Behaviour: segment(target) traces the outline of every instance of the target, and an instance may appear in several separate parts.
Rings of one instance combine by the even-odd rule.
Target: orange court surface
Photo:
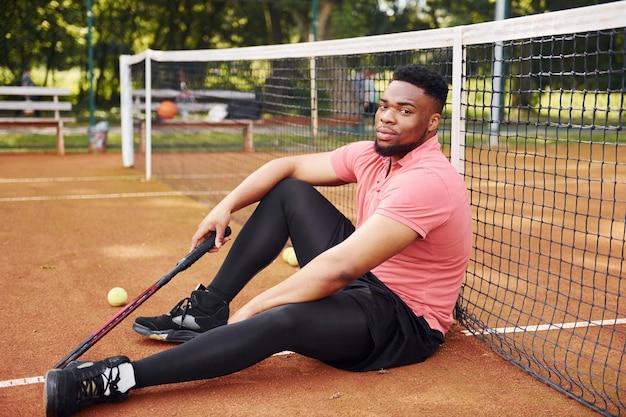
[[[39,154],[0,154],[0,231],[1,237],[0,296],[2,335],[0,342],[0,416],[43,416],[43,374],[119,310],[107,304],[107,291],[115,286],[126,288],[131,300],[168,272],[187,253],[191,236],[210,208],[156,180],[145,181],[141,171],[124,167],[119,153],[65,155]],[[424,363],[363,374],[337,370],[317,361],[294,354],[277,355],[239,373],[215,379],[133,391],[126,402],[90,407],[76,415],[90,416],[348,416],[593,416],[595,412],[540,382],[504,360],[455,326],[438,352]],[[172,280],[81,357],[85,361],[123,354],[135,360],[172,346],[142,338],[130,329],[135,316],[163,314],[201,282],[208,283],[229,248],[207,255]],[[279,258],[246,287],[233,302],[233,310],[257,293],[287,276],[295,270]],[[232,223],[234,237],[242,225]]]

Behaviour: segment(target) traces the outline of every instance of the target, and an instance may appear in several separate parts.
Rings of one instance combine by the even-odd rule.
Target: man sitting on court
[[[270,161],[249,176],[206,215],[190,241],[193,248],[214,230],[216,234],[216,251],[229,239],[223,235],[233,213],[259,200],[259,204],[240,232],[219,271],[207,287],[200,286],[169,313],[159,317],[137,318],[133,329],[146,336],[185,343],[135,362],[119,355],[99,362],[74,362],[65,369],[53,369],[46,374],[45,393],[47,416],[68,416],[86,406],[100,402],[115,402],[126,398],[130,389],[217,377],[240,371],[278,352],[290,350],[344,370],[369,371],[421,362],[437,351],[452,323],[454,308],[469,259],[472,239],[472,220],[466,185],[441,151],[437,131],[449,86],[438,73],[412,64],[397,69],[379,101],[375,118],[375,140],[351,143],[330,152],[285,157]],[[277,257],[290,237],[301,268],[287,279],[259,294],[230,317],[229,303],[250,280]],[[313,187],[356,183],[356,227]]]

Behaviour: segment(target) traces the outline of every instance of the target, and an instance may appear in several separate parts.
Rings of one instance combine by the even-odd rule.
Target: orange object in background
[[[159,118],[164,119],[172,119],[176,115],[178,111],[176,103],[166,100],[159,104],[157,110],[157,114]]]

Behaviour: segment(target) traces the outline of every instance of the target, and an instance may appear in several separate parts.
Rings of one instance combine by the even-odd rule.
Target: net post
[[[490,124],[489,131],[490,135],[489,142],[490,146],[497,147],[499,143],[500,127],[502,114],[503,96],[502,98],[503,84],[503,51],[504,49],[503,42],[495,42],[494,48],[493,59],[492,92],[490,110]]]
[[[146,180],[150,180],[151,176],[152,166],[151,168],[152,157],[151,153],[152,149],[151,139],[152,135],[152,97],[151,84],[152,80],[151,67],[151,57],[150,50],[146,51],[145,66],[145,93],[146,91],[145,99],[145,127],[144,131],[145,139],[145,172]]]
[[[451,129],[451,144],[450,157],[451,163],[460,174],[464,174],[464,167],[461,163],[461,155],[464,148],[464,141],[462,137],[464,131],[463,120],[463,94],[464,66],[463,27],[454,28],[452,75],[452,94]]]
[[[133,134],[132,103],[132,90],[131,79],[130,56],[126,55],[121,55],[119,59],[120,73],[120,102],[121,124],[121,143],[123,163],[123,167],[132,167],[134,163]]]
[[[310,86],[310,95],[311,117],[311,123],[312,143],[317,144],[319,126],[318,113],[317,84],[317,80],[316,57],[310,57],[310,79],[311,77]]]

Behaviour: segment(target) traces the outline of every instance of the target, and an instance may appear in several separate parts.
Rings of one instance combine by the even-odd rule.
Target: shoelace
[[[114,391],[117,391],[117,385],[120,380],[120,373],[118,367],[113,368],[105,368],[109,370],[108,377],[105,370],[105,372],[87,380],[81,381],[77,393],[77,402],[80,403],[84,401],[93,400],[112,395]],[[103,377],[107,381],[103,385],[102,392],[99,392],[99,379]],[[118,371],[115,377],[113,377],[114,371]]]
[[[191,297],[188,297],[183,299],[176,305],[174,307],[170,312],[171,317],[172,316],[179,310],[183,311],[182,312],[180,320],[180,324],[178,324],[179,329],[182,329],[183,327],[184,320],[187,314],[188,309],[192,309],[192,302]],[[187,304],[183,307],[184,302],[185,303]]]

